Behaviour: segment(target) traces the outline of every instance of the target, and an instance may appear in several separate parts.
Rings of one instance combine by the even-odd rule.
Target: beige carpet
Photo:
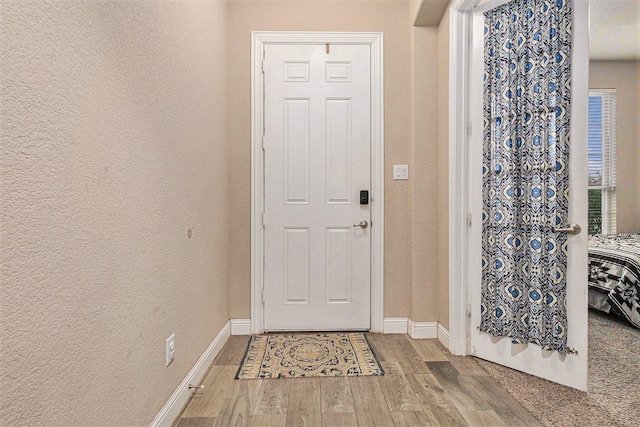
[[[363,333],[315,333],[311,334],[277,334],[255,335],[250,339],[245,356],[237,372],[236,379],[281,378],[335,376],[385,375],[383,371]]]
[[[483,369],[503,387],[545,426],[618,426],[623,427],[640,426],[640,330],[611,315],[589,310],[589,355],[588,392],[584,393],[482,360],[476,359]]]

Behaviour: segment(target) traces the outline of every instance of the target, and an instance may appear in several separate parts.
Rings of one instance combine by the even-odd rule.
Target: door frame
[[[469,143],[471,131],[471,115],[469,109],[471,98],[470,90],[471,74],[470,66],[472,34],[473,33],[472,12],[479,0],[453,0],[450,6],[449,65],[449,195],[449,300],[450,352],[455,355],[470,355],[470,320],[471,314],[469,276],[474,271],[468,263],[471,242],[470,235],[471,217],[469,200]],[[572,122],[583,120],[586,122],[587,110],[586,94],[580,94],[577,98],[573,97]],[[588,52],[588,26],[581,25],[573,29],[575,42]],[[572,0],[574,5],[581,5],[573,11],[579,14],[578,22],[588,21],[589,0]],[[579,262],[572,258],[573,265],[567,274],[577,274],[581,271],[586,271],[586,259]],[[572,140],[577,141],[586,139],[586,127],[572,128]],[[574,77],[573,86],[578,87],[588,86],[588,77],[579,75]],[[509,0],[489,0],[481,9],[498,6]],[[579,155],[572,158],[570,166],[575,162],[586,161],[586,152],[580,151]]]
[[[251,33],[251,310],[250,329],[252,334],[262,333],[264,329],[264,309],[262,295],[264,283],[264,232],[263,223],[264,201],[264,160],[263,141],[264,119],[264,84],[262,70],[263,53],[266,45],[275,44],[329,44],[370,45],[371,51],[371,229],[371,332],[383,332],[384,278],[384,138],[383,33],[370,32],[276,32],[260,31]]]
[[[479,0],[453,0],[450,6],[449,65],[449,169],[449,266],[449,351],[454,355],[467,356],[469,349],[468,318],[472,313],[467,293],[469,229],[468,228],[470,219],[468,197],[468,142],[470,130],[469,106],[470,102],[469,84],[470,72],[471,16],[470,12]]]

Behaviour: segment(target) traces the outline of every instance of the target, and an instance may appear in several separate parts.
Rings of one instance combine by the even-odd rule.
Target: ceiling
[[[597,60],[640,60],[640,0],[591,0],[590,51],[590,58]]]
[[[422,0],[416,16],[415,23],[416,26],[438,26],[445,11],[449,3],[449,0]]]

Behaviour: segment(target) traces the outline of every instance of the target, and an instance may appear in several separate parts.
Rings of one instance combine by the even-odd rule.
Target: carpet
[[[640,383],[640,330],[614,316],[589,309],[589,342],[588,391],[585,393],[482,360],[476,359],[480,366],[545,426],[640,426],[640,394],[638,390]]]
[[[384,372],[363,333],[314,333],[312,334],[275,334],[255,335],[251,337],[245,355],[236,375],[236,379],[282,378],[336,376],[351,376],[384,375]]]

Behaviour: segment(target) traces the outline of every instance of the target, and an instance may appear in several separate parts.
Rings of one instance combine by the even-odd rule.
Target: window
[[[588,132],[588,168],[589,172],[588,201],[588,234],[616,234],[616,89],[599,89],[590,91],[589,101]]]

